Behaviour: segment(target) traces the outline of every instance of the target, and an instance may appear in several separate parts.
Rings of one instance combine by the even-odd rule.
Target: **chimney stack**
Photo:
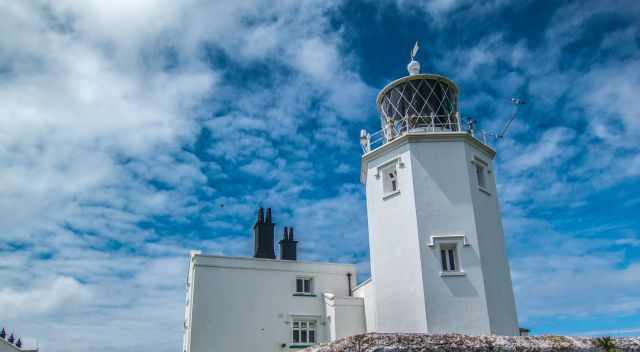
[[[257,223],[264,223],[264,210],[261,206],[258,211],[258,218]]]
[[[297,241],[294,240],[293,235],[293,227],[288,227],[290,228],[284,227],[283,239],[279,241],[280,247],[280,260],[297,260]]]
[[[271,221],[271,208],[266,208],[266,223],[264,216],[264,210],[261,206],[258,211],[258,220],[254,226],[254,257],[259,258],[274,259],[276,258],[274,248],[274,225]]]

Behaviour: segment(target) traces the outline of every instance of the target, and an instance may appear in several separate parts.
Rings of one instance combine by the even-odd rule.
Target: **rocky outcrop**
[[[428,334],[391,334],[372,333],[368,334],[357,335],[338,340],[334,342],[308,348],[302,352],[550,352],[554,351],[565,352],[612,352],[613,350],[606,351],[594,338],[557,336],[529,336],[525,337],[497,336],[470,336],[455,334],[432,335]],[[611,338],[616,352],[640,352],[640,337],[627,337],[623,338]]]

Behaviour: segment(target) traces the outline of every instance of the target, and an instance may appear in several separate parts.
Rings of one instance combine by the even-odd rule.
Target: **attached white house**
[[[458,111],[458,89],[453,82],[442,76],[419,73],[419,64],[413,60],[408,67],[410,74],[391,83],[382,89],[377,99],[382,129],[372,134],[362,130],[360,141],[364,152],[361,161],[361,179],[366,191],[371,271],[371,278],[356,286],[357,269],[351,264],[297,262],[297,243],[293,236],[293,229],[285,229],[280,245],[280,256],[276,260],[271,209],[260,210],[254,229],[254,257],[244,258],[205,255],[193,251],[189,259],[184,337],[184,352],[226,352],[287,351],[364,332],[459,333],[474,335],[519,335],[516,310],[499,208],[493,163],[495,151],[474,136],[473,127],[463,131]]]
[[[275,259],[273,244],[274,225],[271,220],[271,212],[268,208],[266,219],[261,207],[255,227],[256,257],[231,257],[202,255],[198,252],[191,252],[187,285],[187,305],[185,323],[184,351],[279,351],[298,348],[355,334],[365,332],[364,301],[360,298],[352,297],[349,293],[355,283],[356,267],[352,264],[319,263],[296,261],[297,250],[292,229],[285,228],[283,238],[280,242],[280,259]]]

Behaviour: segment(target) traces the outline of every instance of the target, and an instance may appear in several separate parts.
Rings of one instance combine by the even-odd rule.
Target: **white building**
[[[237,258],[192,254],[190,259],[185,322],[184,350],[191,352],[218,351],[286,351],[363,332],[396,332],[518,335],[519,331],[499,209],[492,161],[496,152],[474,137],[472,131],[462,131],[457,106],[457,86],[445,77],[419,73],[419,64],[412,60],[408,67],[410,75],[390,83],[378,94],[377,103],[381,116],[382,131],[372,134],[362,131],[361,142],[364,152],[361,165],[361,180],[366,189],[371,269],[371,278],[352,289],[356,274],[355,265],[296,262],[296,242],[286,228],[280,244],[280,259],[276,259],[273,240],[274,227],[269,208],[265,219],[261,209],[255,227],[254,258]]]
[[[14,337],[14,333],[8,333],[4,327],[0,330],[0,352],[38,352],[38,347],[28,347],[24,346],[20,338],[15,336]]]

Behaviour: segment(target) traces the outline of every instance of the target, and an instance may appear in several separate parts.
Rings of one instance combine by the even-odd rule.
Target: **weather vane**
[[[409,64],[407,65],[407,69],[410,75],[416,75],[420,73],[420,64],[419,62],[415,60],[416,55],[419,49],[418,41],[417,40],[411,52],[411,60]]]
[[[419,46],[418,41],[416,41],[414,46],[411,52],[411,61],[415,61],[415,59],[416,55],[419,50]]]

